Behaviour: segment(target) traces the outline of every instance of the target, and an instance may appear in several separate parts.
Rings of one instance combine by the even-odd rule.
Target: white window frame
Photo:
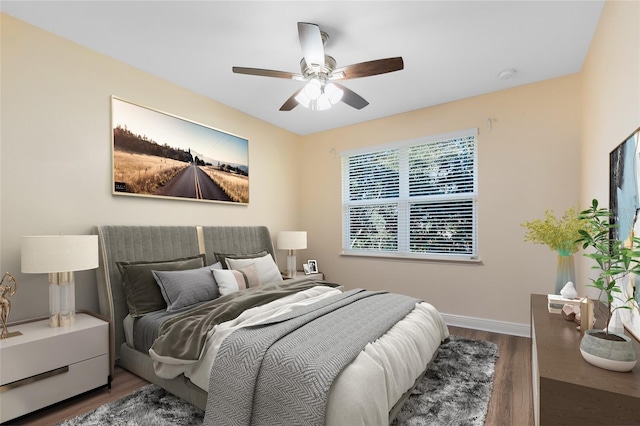
[[[452,261],[479,262],[478,247],[478,222],[477,218],[478,200],[478,128],[468,129],[375,146],[364,147],[340,152],[342,159],[342,219],[343,223],[342,246],[342,255],[348,255],[372,257],[403,258]],[[408,152],[410,147],[469,137],[474,137],[473,170],[473,190],[460,194],[409,196],[408,192],[409,172]],[[411,252],[409,246],[409,203],[424,201],[435,202],[442,202],[451,201],[457,199],[463,199],[472,201],[471,215],[472,225],[472,248],[470,253],[427,253]],[[398,166],[400,183],[399,197],[349,201],[349,158],[360,154],[370,154],[398,149],[401,153]],[[364,206],[374,204],[392,204],[397,201],[398,216],[397,233],[397,250],[376,250],[372,249],[360,250],[350,248],[350,221],[349,212],[351,207]]]

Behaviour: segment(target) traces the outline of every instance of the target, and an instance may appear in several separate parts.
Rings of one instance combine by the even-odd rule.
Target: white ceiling
[[[15,1],[2,0],[0,9],[8,14],[295,133],[304,135],[573,73],[580,71],[604,4],[604,0],[574,1],[291,1]],[[326,111],[309,111],[300,106],[289,112],[280,112],[279,107],[304,84],[298,81],[233,74],[232,66],[250,67],[299,72],[300,50],[297,28],[298,21],[315,23],[330,35],[324,51],[336,59],[339,67],[365,61],[397,56],[403,56],[405,69],[394,73],[343,81],[344,85],[368,100],[370,104],[361,111],[341,103]],[[512,79],[500,80],[497,75],[506,68],[517,70]],[[116,94],[135,102],[126,93]]]

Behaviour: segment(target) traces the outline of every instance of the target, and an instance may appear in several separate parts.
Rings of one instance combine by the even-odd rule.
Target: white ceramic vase
[[[631,339],[625,335],[615,334],[616,336],[621,337],[623,341],[609,340],[593,336],[593,334],[604,331],[592,329],[586,331],[581,341],[580,350],[583,357],[586,361],[593,365],[604,369],[621,372],[629,371],[634,368],[637,362],[637,356]]]

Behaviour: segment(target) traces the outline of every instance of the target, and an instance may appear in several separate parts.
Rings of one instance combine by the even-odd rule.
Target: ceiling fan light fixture
[[[304,90],[302,90],[296,95],[294,99],[301,105],[306,108],[309,108],[311,103],[311,99],[306,95]]]
[[[333,105],[337,103],[341,100],[344,93],[344,91],[340,89],[335,85],[333,83],[329,83],[325,85],[324,89],[324,93],[327,95],[330,102]]]
[[[325,110],[331,108],[332,104],[330,100],[328,95],[326,93],[322,93],[319,98],[315,101],[315,104],[313,109],[318,110]]]
[[[314,100],[319,98],[322,93],[322,86],[320,81],[316,79],[311,79],[304,89],[303,92],[310,100]]]

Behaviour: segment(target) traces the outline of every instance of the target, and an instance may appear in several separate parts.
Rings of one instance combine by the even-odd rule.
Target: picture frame
[[[640,235],[640,126],[610,153],[609,209],[612,214],[612,221],[616,226],[610,230],[610,238],[619,240],[628,245],[632,237]],[[614,299],[613,307],[620,306],[624,300],[630,299],[630,309],[618,309],[612,322],[620,322],[633,335],[635,339],[640,341],[640,276],[630,274],[617,282],[621,293]]]
[[[249,203],[249,144],[247,139],[167,113],[136,104],[112,95],[111,99],[112,119],[112,194],[168,199],[228,203],[245,205]]]
[[[317,262],[316,260],[308,260],[307,262],[310,274],[318,273],[319,272]]]
[[[310,275],[311,273],[309,267],[310,266],[306,263],[301,266],[303,266],[303,270],[305,274],[306,275]]]

